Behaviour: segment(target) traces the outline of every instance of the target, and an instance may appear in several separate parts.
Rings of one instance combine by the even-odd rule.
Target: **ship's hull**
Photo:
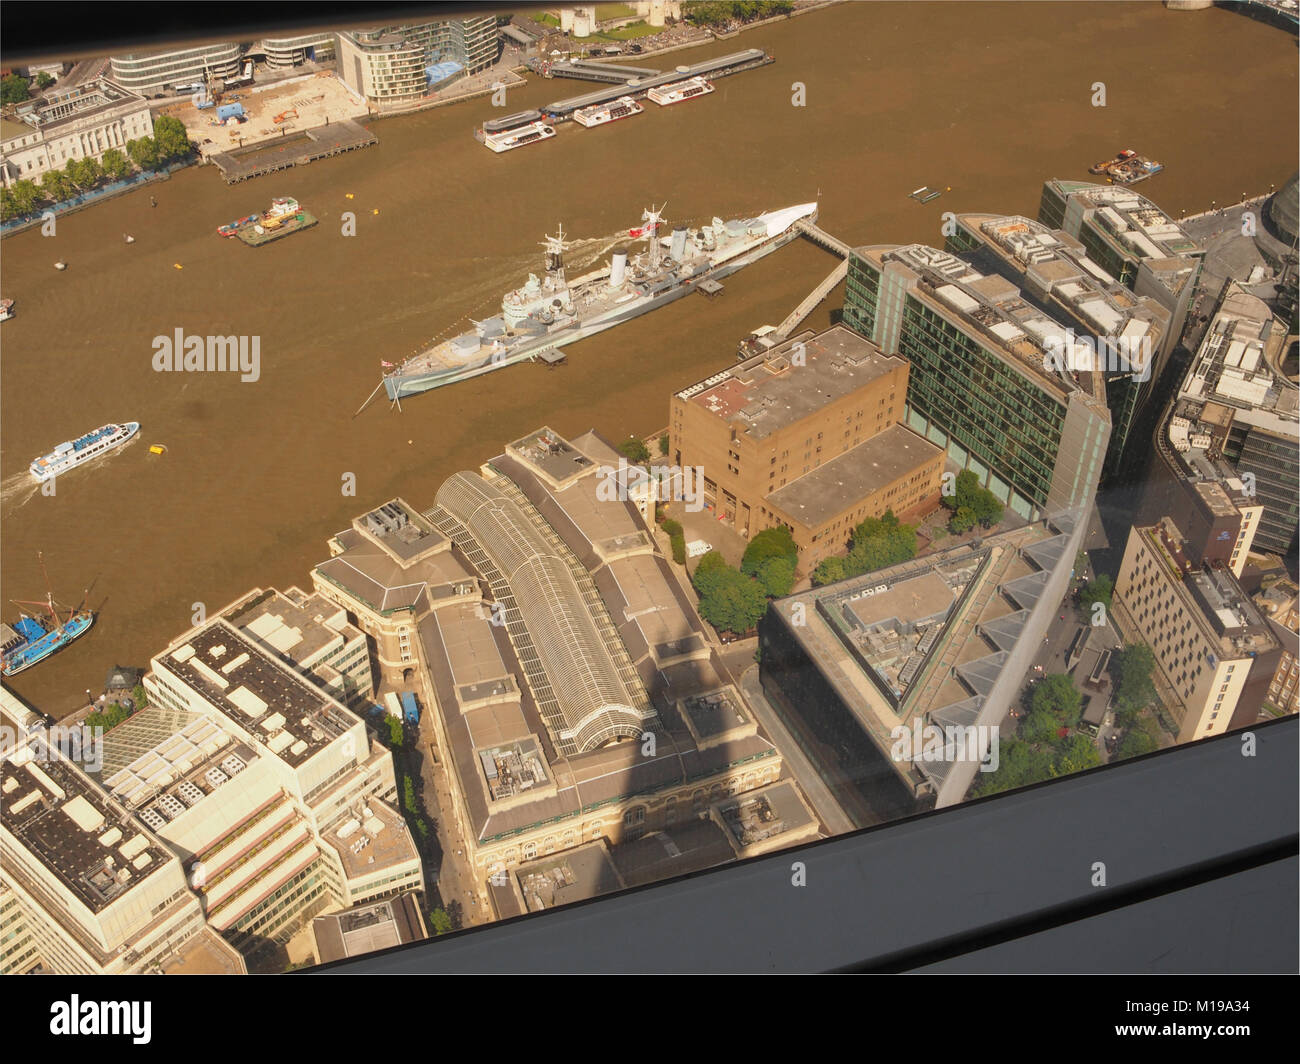
[[[18,647],[6,654],[0,667],[0,674],[10,677],[44,660],[85,633],[92,626],[94,618],[92,614],[80,614],[72,618],[66,625],[48,632],[40,638]]]
[[[696,291],[701,281],[722,279],[762,258],[795,239],[800,231],[793,227],[772,239],[711,268],[671,289],[632,301],[624,307],[616,307],[592,319],[528,340],[521,341],[494,361],[490,354],[464,367],[409,375],[391,374],[384,379],[385,392],[392,401],[485,374],[581,340],[633,319]]]

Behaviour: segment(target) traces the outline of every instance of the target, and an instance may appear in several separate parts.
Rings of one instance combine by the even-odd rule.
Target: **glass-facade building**
[[[932,285],[899,260],[891,261],[890,248],[855,249],[850,256],[843,321],[887,351],[908,359],[910,366],[906,424],[949,452],[949,459],[971,471],[1009,508],[1027,519],[1092,503],[1110,434],[1110,418],[1100,397],[1035,372],[1024,359],[1003,349],[996,335],[937,298]],[[1013,335],[1008,322],[997,326],[1005,335]]]

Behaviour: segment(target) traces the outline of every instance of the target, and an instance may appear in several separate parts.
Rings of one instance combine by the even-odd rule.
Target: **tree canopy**
[[[977,474],[970,470],[964,470],[955,477],[955,490],[953,495],[944,494],[940,499],[943,505],[954,512],[949,522],[949,530],[957,534],[967,531],[977,523],[987,529],[1001,521],[1005,507],[989,490],[980,486]]]
[[[699,609],[702,616],[718,630],[740,634],[748,631],[756,625],[767,609],[767,596],[763,587],[754,579],[731,567],[725,567],[707,575],[707,590],[702,596]]]
[[[747,575],[755,576],[766,561],[773,558],[784,558],[791,563],[792,569],[797,563],[798,551],[790,531],[782,525],[758,532],[747,545],[741,563],[741,571]]]

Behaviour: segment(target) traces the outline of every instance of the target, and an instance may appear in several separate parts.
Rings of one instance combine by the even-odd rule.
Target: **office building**
[[[1173,403],[1172,410],[1157,441],[1157,453],[1171,475],[1212,476],[1217,468],[1231,470],[1252,502],[1263,507],[1253,541],[1255,549],[1284,555],[1293,548],[1300,520],[1297,490],[1297,469],[1300,465],[1300,388],[1282,369],[1287,330],[1263,301],[1245,291],[1238,282],[1230,281]]]
[[[312,928],[318,963],[324,963],[354,957],[429,937],[422,913],[418,895],[409,892],[342,911],[314,917]]]
[[[102,161],[105,152],[114,148],[125,154],[127,141],[153,135],[152,115],[145,100],[138,94],[103,78],[85,84],[50,91],[43,97],[17,106],[14,119],[0,119],[0,173],[7,188],[20,178],[39,183],[46,172],[65,169],[70,160],[86,158]]]
[[[1197,291],[1205,253],[1186,231],[1156,205],[1128,187],[1051,179],[1044,184],[1037,220],[1053,230],[1061,230],[1081,241],[1091,259],[1110,275],[1139,295],[1152,297],[1168,310],[1170,317],[1164,350],[1158,353],[1157,362],[1162,368],[1182,335],[1188,312]]]
[[[108,793],[45,738],[45,731],[30,729],[30,713],[6,690],[0,709],[0,723],[22,739],[6,749],[0,765],[0,795],[5,805],[0,827],[0,934],[4,972],[40,970],[63,974],[138,974],[176,971],[245,972],[243,959],[207,927],[199,900],[188,886],[180,858],[121,801]]]
[[[221,616],[191,630],[154,658],[145,682],[151,706],[105,735],[103,785],[182,856],[192,887],[202,900],[206,922],[254,961],[268,941],[285,941],[324,906],[347,906],[424,886],[420,857],[404,821],[395,808],[396,786],[391,753],[369,734],[362,720],[256,638]]]
[[[372,698],[375,688],[366,635],[347,621],[345,609],[318,594],[308,595],[296,587],[284,592],[256,589],[221,613],[225,618],[268,650],[278,654],[353,710],[364,709]]]
[[[674,394],[670,414],[670,452],[677,467],[701,470],[703,504],[746,537],[775,526],[788,527],[800,552],[799,570],[811,571],[823,557],[843,551],[855,524],[891,510],[902,519],[927,512],[939,504],[944,458],[942,449],[901,424],[908,387],[908,364],[840,325],[817,335],[808,331]]]
[[[233,42],[218,42],[198,46],[158,52],[134,53],[110,57],[112,80],[123,87],[150,98],[158,98],[181,87],[205,82],[208,77],[223,79],[236,77],[239,73],[241,46]]]
[[[267,37],[261,43],[267,66],[273,69],[284,69],[300,65],[305,62],[328,63],[336,57],[336,34],[331,31],[281,37]]]
[[[856,828],[868,826],[963,800],[1009,708],[1020,699],[1024,678],[1070,584],[1074,560],[1086,530],[1082,511],[987,537],[775,601],[759,624],[760,680],[771,706]],[[899,746],[900,741],[933,726],[961,739],[956,748],[939,756],[922,756],[921,743]]]
[[[1104,372],[1072,369],[1056,353],[1067,338],[1067,327],[1033,305],[1004,276],[986,275],[952,254],[917,244],[855,248],[850,254],[843,322],[887,352],[909,362],[905,424],[948,452],[948,460],[975,472],[983,484],[1012,511],[1030,520],[1092,504],[1111,433]]]
[[[1255,605],[1266,619],[1280,647],[1276,666],[1268,677],[1268,686],[1264,698],[1263,710],[1270,714],[1294,714],[1300,711],[1300,648],[1300,611],[1297,607],[1300,591],[1295,582],[1287,577],[1275,574],[1264,578],[1261,589],[1252,597]],[[1234,718],[1233,727],[1246,726],[1254,722],[1254,718],[1243,720]]]
[[[1178,724],[1178,742],[1187,742],[1227,732],[1242,700],[1255,659],[1279,648],[1265,620],[1231,572],[1224,568],[1199,568],[1188,558],[1182,535],[1172,521],[1164,517],[1156,526],[1132,528],[1115,585],[1112,605],[1117,621],[1130,640],[1145,642],[1152,650],[1160,673],[1156,685]]]
[[[1024,298],[1075,333],[1071,362],[1096,361],[1105,378],[1107,402],[1111,417],[1111,433],[1103,479],[1120,471],[1133,426],[1147,404],[1165,368],[1169,352],[1169,311],[1154,299],[1132,293],[1091,260],[1078,240],[1026,218],[964,213],[955,218],[955,231],[944,246],[984,272],[1000,274],[1017,286]]]
[[[448,19],[398,26],[378,27],[339,32],[337,42],[339,77],[360,97],[380,110],[407,106],[423,97],[434,83],[445,81],[452,74],[480,72],[495,62],[499,43],[495,16],[481,15],[458,19]]]

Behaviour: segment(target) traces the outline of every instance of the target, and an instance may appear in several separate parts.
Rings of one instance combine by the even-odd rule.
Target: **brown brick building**
[[[704,503],[747,537],[779,524],[789,528],[800,551],[799,570],[808,572],[821,560],[842,551],[855,523],[891,510],[902,519],[938,505],[945,452],[902,424],[910,365],[840,325],[819,334],[806,332],[675,394],[671,402],[670,451],[675,465],[702,469]]]

